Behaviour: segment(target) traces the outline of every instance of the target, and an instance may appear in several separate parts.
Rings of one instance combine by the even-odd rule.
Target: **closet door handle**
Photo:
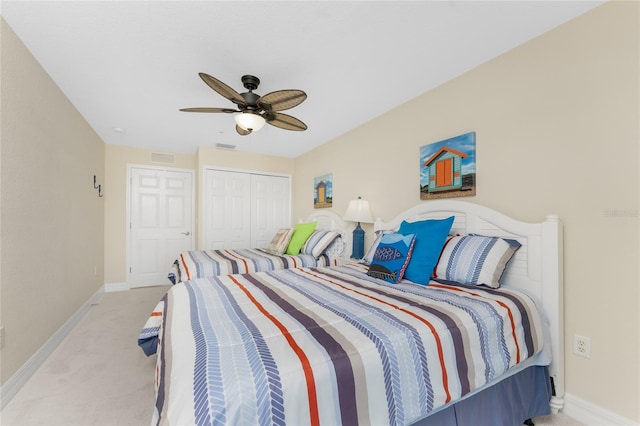
[[[182,232],[183,235],[188,236],[190,235],[190,232],[186,231],[188,232]]]

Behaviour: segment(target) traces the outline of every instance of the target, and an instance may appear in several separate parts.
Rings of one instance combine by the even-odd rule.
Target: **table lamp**
[[[370,209],[369,202],[359,197],[356,199],[350,201],[346,212],[343,218],[346,221],[357,222],[357,225],[353,232],[352,251],[351,257],[355,259],[361,259],[364,255],[364,239],[365,233],[363,229],[361,228],[360,223],[374,223],[374,220]]]

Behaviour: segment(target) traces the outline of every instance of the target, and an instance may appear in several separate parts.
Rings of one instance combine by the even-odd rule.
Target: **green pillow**
[[[298,255],[301,249],[307,240],[313,233],[316,227],[317,222],[311,222],[307,223],[300,223],[295,225],[295,229],[285,253],[291,255]]]

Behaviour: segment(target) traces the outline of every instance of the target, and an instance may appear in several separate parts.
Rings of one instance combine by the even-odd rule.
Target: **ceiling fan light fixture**
[[[202,80],[212,89],[235,104],[237,109],[233,108],[203,107],[183,108],[179,111],[187,112],[210,113],[230,113],[234,114],[236,133],[242,136],[246,136],[264,127],[265,123],[285,130],[298,131],[307,130],[307,125],[298,118],[279,112],[295,107],[304,101],[308,97],[304,91],[292,89],[274,91],[261,96],[252,92],[258,87],[260,81],[256,76],[246,75],[242,77],[243,85],[249,92],[239,93],[219,80],[205,73],[199,73]]]
[[[244,113],[236,114],[234,118],[237,125],[243,129],[254,132],[260,130],[265,124],[265,119],[261,116],[257,114],[250,112],[242,112]]]

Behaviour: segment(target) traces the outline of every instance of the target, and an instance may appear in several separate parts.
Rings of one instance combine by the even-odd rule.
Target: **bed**
[[[280,254],[275,254],[263,248],[259,248],[208,250],[194,250],[180,253],[170,267],[168,278],[173,284],[183,281],[220,275],[257,272],[270,270],[335,265],[337,257],[340,257],[350,244],[350,238],[349,225],[334,213],[328,210],[319,210],[308,216],[303,222],[317,222],[316,231],[331,230],[339,233],[340,237],[329,246],[326,251],[317,254],[301,253],[296,255]]]
[[[513,239],[522,244],[504,270],[499,289],[434,280],[424,287],[405,280],[393,285],[366,274],[369,268],[365,264],[276,270],[189,280],[172,287],[152,313],[140,335],[139,343],[148,353],[157,349],[155,424],[413,424],[436,425],[461,424],[515,424],[562,408],[564,389],[562,346],[562,229],[560,219],[550,215],[541,223],[522,223],[482,206],[461,201],[439,200],[418,205],[389,222],[376,221],[375,229],[397,229],[401,223],[454,216],[452,232],[465,235],[475,233]]]

